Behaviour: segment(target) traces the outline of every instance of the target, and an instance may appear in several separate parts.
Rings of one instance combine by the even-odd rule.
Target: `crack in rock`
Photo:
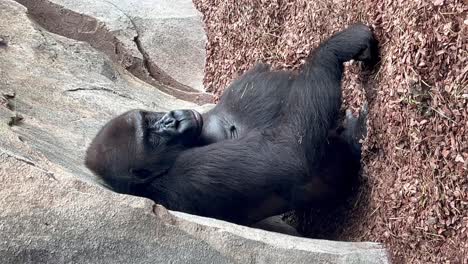
[[[97,87],[87,88],[77,87],[79,88],[68,89],[63,92],[67,92],[86,91],[101,91],[108,92],[127,99],[135,100],[136,99],[126,94],[118,92],[114,90],[108,88],[102,87]]]
[[[198,91],[173,79],[171,76],[166,73],[151,60],[151,58],[144,48],[140,40],[141,33],[133,18],[125,12],[125,11],[115,4],[109,1],[104,0],[104,2],[108,3],[118,10],[129,20],[133,27],[133,30],[135,30],[136,36],[132,39],[136,47],[142,56],[143,58],[143,64],[149,76],[155,80],[159,80],[164,84],[172,87],[173,88],[178,90],[196,94],[199,93]]]
[[[119,92],[109,88],[101,87],[92,87],[88,88],[78,87],[79,88],[68,89],[63,92],[66,93],[72,92],[87,91],[98,91],[107,92],[129,100],[135,101],[149,108],[155,107],[153,106],[149,106],[147,102],[140,100],[137,98],[131,96],[124,93]]]
[[[59,180],[55,177],[54,173],[51,172],[39,166],[34,162],[32,160],[28,159],[25,157],[19,156],[5,149],[1,148],[0,147],[0,152],[20,162],[23,162],[31,166],[32,166],[41,171],[49,177],[55,181],[59,182]]]
[[[187,86],[178,83],[165,73],[148,58],[150,57],[144,49],[140,40],[138,31],[139,30],[135,29],[137,33],[133,40],[138,50],[141,54],[143,58],[143,64],[151,80],[145,82],[152,84],[152,80],[159,80],[162,82],[162,86],[161,83],[158,88],[162,91],[183,100],[192,101],[198,103],[204,104],[213,102],[213,95],[206,93],[201,93]],[[182,87],[188,87],[188,89]],[[189,91],[190,88],[193,91]],[[191,99],[194,98],[195,100]]]
[[[111,2],[105,1],[121,12],[131,23],[135,32],[135,36],[130,41],[135,44],[136,50],[130,48],[111,32],[105,24],[90,16],[82,14],[46,0],[15,0],[19,3],[28,8],[28,12],[31,18],[48,31],[72,39],[86,42],[96,49],[104,53],[114,62],[121,65],[132,74],[136,77],[145,82],[168,94],[180,99],[200,104],[212,103],[215,100],[212,94],[204,92],[199,92],[192,88],[178,82],[162,70],[154,63],[151,61],[150,57],[142,46],[140,39],[140,34],[133,19],[117,6]],[[136,51],[141,54],[141,58],[131,54]]]

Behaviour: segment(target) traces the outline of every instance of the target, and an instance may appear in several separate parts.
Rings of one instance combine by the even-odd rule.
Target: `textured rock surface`
[[[386,250],[376,243],[345,243],[297,238],[234,225],[223,222],[165,210],[146,199],[116,194],[94,184],[90,174],[83,165],[83,155],[86,147],[101,125],[113,116],[133,108],[140,108],[164,111],[175,108],[189,108],[197,106],[165,94],[137,78],[86,43],[65,38],[48,32],[30,20],[26,14],[26,8],[11,0],[0,0],[0,183],[0,258],[3,263],[387,263]]]
[[[148,83],[155,85],[159,83],[166,84],[158,88],[179,98],[203,103],[210,102],[213,96],[204,92],[202,81],[205,58],[205,48],[206,37],[201,20],[201,15],[195,8],[190,0],[162,0],[157,1],[147,0],[82,0],[78,1],[70,0],[17,0],[28,8],[28,12],[37,22],[50,31],[73,39],[86,41],[99,50],[104,52],[114,61],[122,65],[136,76]]]
[[[0,215],[0,257],[3,263],[175,263],[231,263],[230,258],[223,255],[205,242],[191,236],[176,226],[172,226],[153,215],[153,204],[148,200],[116,195],[101,188],[68,178],[64,178],[62,174],[50,173],[0,152],[0,161],[1,165],[0,178],[3,186],[0,192],[2,207]]]

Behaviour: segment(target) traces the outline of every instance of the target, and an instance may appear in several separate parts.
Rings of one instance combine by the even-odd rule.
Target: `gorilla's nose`
[[[162,126],[165,128],[174,128],[176,129],[179,122],[175,117],[173,111],[171,111],[169,112],[161,118],[160,122],[159,122],[161,126]]]
[[[176,122],[178,122],[173,118],[166,118],[166,119],[162,121],[162,124],[167,128],[175,127],[176,126]]]

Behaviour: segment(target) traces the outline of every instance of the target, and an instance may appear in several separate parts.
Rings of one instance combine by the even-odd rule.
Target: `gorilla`
[[[263,219],[302,207],[329,202],[348,192],[360,169],[360,147],[359,140],[363,135],[363,118],[346,117],[344,128],[340,128],[341,82],[344,68],[343,63],[352,59],[363,61],[365,65],[374,65],[377,57],[377,43],[370,28],[362,24],[356,24],[332,36],[312,52],[304,66],[298,72],[270,70],[267,65],[258,65],[234,81],[226,90],[215,107],[203,115],[194,110],[176,110],[166,113],[137,110],[127,112],[111,120],[98,133],[87,150],[85,165],[107,186],[117,192],[149,198],[169,209],[223,220],[244,225],[251,225]]]

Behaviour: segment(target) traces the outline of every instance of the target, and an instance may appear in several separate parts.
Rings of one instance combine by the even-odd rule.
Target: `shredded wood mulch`
[[[196,6],[203,13],[208,37],[205,82],[207,89],[219,95],[231,81],[257,62],[267,62],[277,68],[294,69],[301,65],[312,48],[333,33],[352,23],[361,21],[373,27],[381,46],[381,63],[377,72],[370,76],[364,76],[356,63],[348,64],[344,82],[344,106],[357,112],[365,102],[369,104],[368,136],[364,143],[362,187],[358,190],[352,203],[338,213],[309,212],[298,216],[302,231],[313,237],[322,237],[352,241],[379,241],[389,247],[394,263],[468,263],[468,1],[446,0],[409,1],[395,0],[319,0],[238,0],[234,1],[194,0]],[[338,224],[332,232],[320,232],[316,229],[325,230],[332,222]],[[316,219],[326,219],[326,224]]]

